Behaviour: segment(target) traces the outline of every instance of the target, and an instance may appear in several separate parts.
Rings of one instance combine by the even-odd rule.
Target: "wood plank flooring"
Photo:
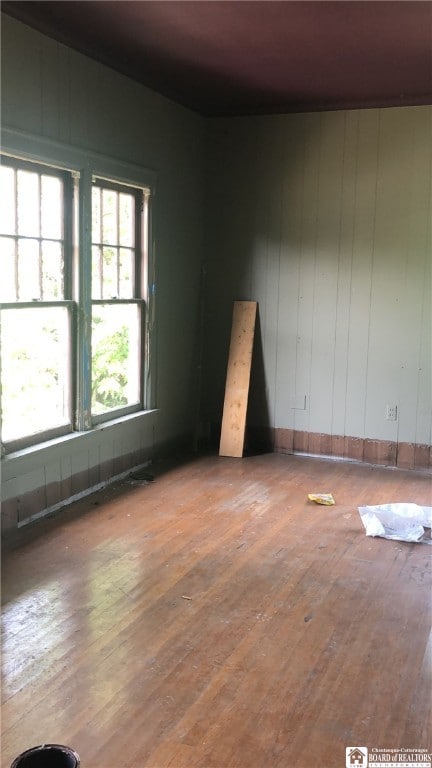
[[[156,468],[156,481],[145,486],[122,485],[99,493],[62,512],[54,521],[44,521],[3,557],[3,651],[2,768],[8,768],[14,757],[28,747],[45,742],[65,743],[78,751],[83,768],[344,768],[346,746],[430,748],[431,663],[430,546],[367,538],[356,507],[401,500],[431,505],[431,477],[423,474],[317,459],[271,454],[239,459],[204,456],[170,468]],[[317,506],[307,500],[307,492],[333,492],[335,507]]]

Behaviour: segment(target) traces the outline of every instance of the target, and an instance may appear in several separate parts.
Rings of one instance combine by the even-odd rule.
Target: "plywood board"
[[[247,409],[253,345],[257,305],[257,302],[245,301],[236,301],[234,305],[230,345],[228,361],[219,456],[241,457],[243,452]]]

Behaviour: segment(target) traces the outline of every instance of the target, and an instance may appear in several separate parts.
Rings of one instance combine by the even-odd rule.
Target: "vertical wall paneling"
[[[336,323],[338,275],[338,259],[340,247],[342,179],[344,139],[344,115],[340,111],[323,115],[321,121],[320,152],[314,270],[314,299],[312,319],[312,340],[309,394],[310,402],[310,422],[314,424],[314,432],[331,434],[332,410],[329,406],[333,401],[334,363],[336,332]]]
[[[41,94],[42,90],[41,73],[41,46],[34,33],[29,27],[12,22],[6,17],[2,17],[1,23],[2,67],[2,122],[10,125],[23,126],[29,132],[40,133],[42,125],[42,105]],[[11,81],[8,78],[10,65],[13,69]],[[19,48],[25,55],[17,55]],[[11,28],[11,34],[7,33]]]
[[[100,474],[99,449],[98,445],[97,446],[89,447],[88,455],[89,459],[89,486],[92,487],[97,485],[101,481]]]
[[[72,457],[73,453],[70,454],[66,454],[61,457],[61,490],[62,498],[66,499],[73,495],[72,486]]]
[[[423,146],[432,147],[432,110],[429,110],[428,120],[421,121],[413,119],[413,163],[412,186],[410,204],[410,238],[406,264],[405,303],[405,314],[402,320],[405,330],[405,349],[411,352],[410,364],[406,364],[401,373],[401,395],[400,430],[403,435],[415,426],[413,441],[419,444],[431,445],[432,375],[431,353],[432,345],[432,196],[432,148],[430,152],[429,161],[425,160]],[[420,292],[418,292],[416,274],[423,275]],[[411,328],[420,327],[420,333],[413,337]],[[411,409],[402,407],[405,402]],[[416,390],[412,381],[416,379]]]
[[[305,139],[304,115],[287,118],[284,125],[284,130],[289,132],[289,141],[285,141],[285,150],[282,159],[282,206],[280,268],[277,306],[278,310],[277,327],[277,368],[275,381],[276,393],[276,404],[274,423],[285,429],[292,429],[294,421],[296,363],[298,342],[297,332],[301,255],[298,245],[301,237],[302,217],[303,210],[302,206]]]
[[[271,119],[270,138],[263,132],[261,157],[266,159],[261,175],[260,198],[264,228],[262,240],[265,255],[263,259],[258,258],[255,263],[256,269],[255,287],[253,292],[262,308],[263,320],[261,331],[263,345],[266,350],[264,361],[264,379],[266,387],[265,396],[268,411],[273,421],[276,407],[276,393],[275,388],[277,364],[278,308],[279,283],[280,279],[281,237],[282,194],[283,190],[281,173],[284,162],[284,145],[281,119],[276,117]]]
[[[46,39],[40,49],[40,61],[41,83],[40,89],[41,111],[41,133],[56,140],[70,142],[70,122],[67,118],[70,110],[70,82],[67,57],[61,55],[61,47],[56,41]],[[77,109],[81,106],[76,104]],[[83,113],[83,123],[85,118]]]
[[[153,358],[152,380],[159,410],[158,419],[150,412],[134,417],[132,423],[115,423],[112,429],[98,429],[88,443],[88,432],[81,433],[60,444],[56,456],[48,447],[7,458],[3,467],[2,497],[11,501],[20,491],[15,477],[26,477],[27,493],[43,491],[37,503],[43,503],[42,496],[49,495],[48,505],[58,492],[64,500],[87,482],[91,486],[107,479],[127,462],[145,461],[156,451],[164,451],[192,440],[196,395],[197,347],[202,249],[204,138],[205,120],[137,83],[2,14],[2,124],[10,133],[25,134],[30,158],[32,138],[37,151],[62,145],[66,159],[72,153],[92,154],[116,164],[129,164],[130,168],[148,169],[156,181],[157,204],[152,224],[157,247],[157,280],[153,280],[157,306],[153,330],[154,348],[157,341],[157,359]],[[27,515],[28,509],[21,508],[20,515]]]
[[[410,144],[408,184],[408,198],[406,202],[406,226],[407,236],[404,250],[401,255],[400,285],[397,294],[398,311],[400,315],[400,332],[397,339],[397,362],[398,366],[397,379],[398,428],[405,435],[405,439],[412,443],[416,441],[416,414],[418,398],[419,376],[414,375],[419,372],[420,362],[420,339],[412,339],[411,334],[412,327],[421,327],[422,315],[424,308],[425,286],[419,295],[417,287],[417,275],[424,271],[426,254],[427,212],[427,205],[428,180],[421,164],[418,149],[423,143],[424,136],[418,135],[413,113],[410,113],[406,129]]]
[[[380,110],[380,125],[374,245],[368,349],[367,384],[365,415],[365,434],[372,439],[396,440],[398,422],[386,420],[386,404],[398,404],[398,386],[400,370],[399,353],[399,339],[403,331],[400,321],[401,293],[404,289],[405,262],[408,244],[409,208],[409,195],[411,190],[412,134],[410,130],[410,111],[403,111],[396,117],[393,110]],[[382,365],[383,356],[388,361],[384,369]]]
[[[431,106],[214,121],[209,128],[207,202],[210,211],[218,204],[223,227],[213,218],[208,228],[206,253],[212,278],[206,289],[206,318],[222,310],[229,317],[225,302],[242,286],[242,297],[259,300],[265,386],[271,427],[294,433],[294,449],[316,452],[331,451],[361,459],[367,440],[366,458],[377,453],[376,441],[384,442],[386,455],[376,456],[381,461],[397,461],[394,446],[401,445],[401,462],[409,465],[415,444],[429,446],[431,425],[430,267],[431,263]],[[223,373],[208,359],[205,366],[203,402],[210,418],[219,419]],[[213,361],[226,349],[227,340],[217,338],[208,322],[206,336]],[[234,207],[258,211],[255,217],[236,219]],[[386,418],[386,405],[398,405],[398,420],[391,421]],[[231,251],[232,242],[243,245],[238,256]],[[241,155],[241,173],[236,159]]]
[[[372,268],[374,248],[375,208],[376,197],[379,126],[380,114],[378,110],[365,110],[358,113],[358,133],[355,169],[355,201],[353,237],[352,268],[349,299],[350,308],[349,321],[349,333],[347,349],[347,388],[345,410],[345,435],[357,437],[365,437],[366,378],[368,362],[369,323],[372,280]]]
[[[293,428],[301,432],[309,431],[310,394],[315,293],[316,251],[318,215],[319,176],[321,157],[321,129],[322,115],[312,114],[304,117],[305,145],[302,191],[302,217],[300,239],[298,246],[300,250],[299,280],[296,329],[296,339],[297,345],[295,365],[295,381],[294,394],[296,398],[306,397],[306,410],[294,410]]]
[[[114,475],[114,444],[110,433],[108,433],[103,443],[101,443],[99,450],[99,459],[101,480],[107,480]]]
[[[352,268],[354,233],[356,190],[355,186],[357,159],[359,112],[345,112],[344,117],[343,154],[341,176],[340,226],[337,259],[336,302],[332,395],[331,420],[331,435],[341,436],[345,434],[345,428],[348,370],[348,359],[350,320],[350,297],[352,282]]]
[[[89,458],[87,449],[83,449],[81,452],[72,454],[71,461],[72,490],[72,494],[74,495],[83,491],[89,487]]]
[[[83,57],[77,57],[68,49],[61,52],[64,54],[60,57],[64,64],[66,71],[64,75],[63,83],[68,85],[70,96],[69,108],[66,114],[69,115],[71,110],[76,110],[77,114],[80,115],[80,120],[69,120],[69,130],[70,142],[79,146],[87,146],[89,143],[89,135],[88,124],[90,117],[95,105],[91,104],[92,98],[92,94],[97,90],[93,86],[93,82],[95,78],[93,68],[89,71],[87,60]],[[84,81],[87,81],[87,86],[83,87]]]

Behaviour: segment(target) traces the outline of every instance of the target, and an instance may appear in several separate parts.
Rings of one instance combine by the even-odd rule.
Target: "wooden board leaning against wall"
[[[225,393],[219,456],[242,457],[243,453],[248,399],[257,306],[257,302],[249,301],[235,301],[234,304]]]

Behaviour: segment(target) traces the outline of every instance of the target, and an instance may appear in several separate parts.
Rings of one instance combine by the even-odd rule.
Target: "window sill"
[[[38,443],[4,455],[1,460],[2,464],[6,465],[21,458],[40,457],[44,452],[48,452],[54,449],[72,447],[75,442],[88,440],[99,433],[103,432],[107,432],[129,422],[151,419],[154,419],[159,409],[151,409],[132,413],[107,421],[102,422],[85,431],[74,431],[53,439]]]

